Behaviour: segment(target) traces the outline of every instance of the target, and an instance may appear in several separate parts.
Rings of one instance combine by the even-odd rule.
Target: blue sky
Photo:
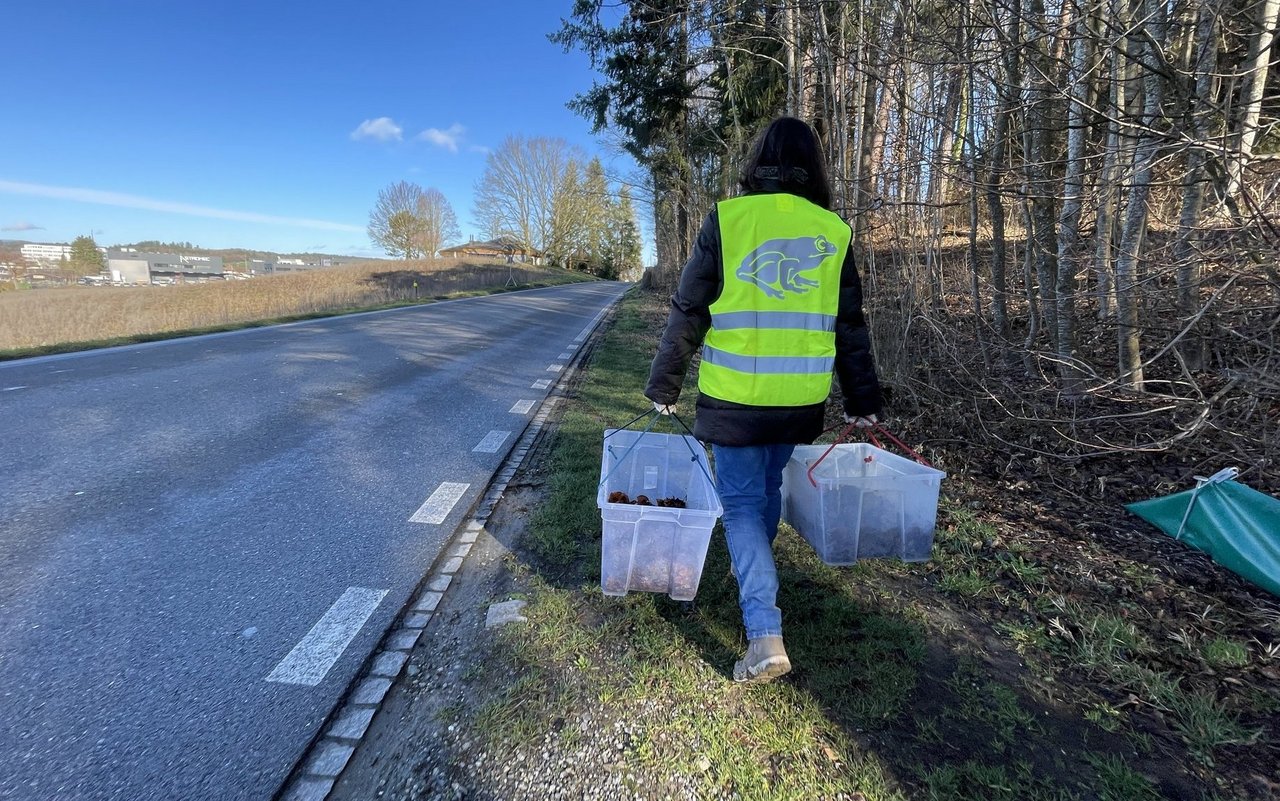
[[[593,82],[588,60],[546,40],[572,6],[572,0],[493,0],[475,3],[428,0],[185,2],[19,0],[6,9],[0,75],[5,76],[0,125],[0,239],[58,242],[91,232],[102,246],[146,239],[188,241],[201,246],[379,256],[364,231],[379,189],[401,179],[442,190],[458,215],[464,235],[480,234],[471,221],[473,186],[484,170],[485,152],[512,134],[562,137],[626,171],[627,162],[602,150],[584,121],[564,105]]]

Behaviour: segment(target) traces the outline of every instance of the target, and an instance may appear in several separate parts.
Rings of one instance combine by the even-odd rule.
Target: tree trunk
[[[1156,68],[1156,47],[1163,47],[1166,34],[1164,0],[1144,0],[1146,23],[1144,32],[1134,49],[1140,55],[1143,68],[1143,108],[1139,119],[1140,131],[1135,157],[1135,168],[1116,267],[1117,299],[1119,324],[1119,370],[1121,383],[1137,391],[1144,390],[1144,373],[1141,358],[1141,309],[1138,295],[1139,263],[1144,244],[1149,210],[1148,206],[1159,138],[1153,127],[1159,118],[1162,101],[1162,79]]]
[[[1178,288],[1177,305],[1179,316],[1185,321],[1191,321],[1198,310],[1200,281],[1199,260],[1193,245],[1203,208],[1206,183],[1206,149],[1210,135],[1209,116],[1212,112],[1212,94],[1217,53],[1216,23],[1219,11],[1216,3],[1201,1],[1195,7],[1198,13],[1195,26],[1194,41],[1188,51],[1188,72],[1194,79],[1187,115],[1187,126],[1192,142],[1187,154],[1186,181],[1179,218],[1178,235],[1172,248]],[[1200,370],[1205,362],[1206,342],[1202,332],[1192,330],[1178,344],[1179,353],[1190,370]]]
[[[1007,171],[1007,155],[1010,123],[1016,107],[1021,103],[1018,46],[1021,40],[1021,0],[1013,0],[1005,32],[1002,59],[1003,77],[998,87],[999,103],[995,113],[995,124],[989,138],[988,178],[986,184],[986,199],[992,232],[992,320],[1000,348],[1005,348],[1010,339],[1010,328],[1008,314],[1006,215],[1001,191],[1004,176]]]
[[[1114,317],[1116,304],[1113,254],[1117,237],[1117,218],[1120,210],[1121,176],[1128,167],[1129,137],[1122,130],[1122,121],[1129,111],[1128,75],[1131,67],[1126,39],[1122,38],[1111,50],[1108,89],[1107,139],[1099,183],[1096,191],[1097,203],[1093,268],[1097,284],[1098,319],[1103,320]],[[1123,29],[1130,17],[1127,0],[1110,0],[1110,15],[1115,25]],[[1097,35],[1103,39],[1109,29],[1105,20],[1099,18]]]
[[[1056,189],[1050,165],[1054,159],[1051,134],[1054,105],[1051,92],[1052,57],[1041,42],[1030,44],[1030,62],[1028,72],[1027,147],[1026,151],[1028,186],[1031,197],[1032,234],[1036,253],[1036,273],[1042,301],[1041,314],[1052,351],[1059,352],[1056,290],[1058,269],[1055,200]],[[1047,23],[1043,0],[1029,0],[1030,19]]]
[[[1075,343],[1075,279],[1080,253],[1080,238],[1079,227],[1081,214],[1086,124],[1083,118],[1087,92],[1085,77],[1087,46],[1086,27],[1082,18],[1078,17],[1064,25],[1071,40],[1071,58],[1066,77],[1069,92],[1066,167],[1063,189],[1063,203],[1059,223],[1057,261],[1056,308],[1058,369],[1064,395],[1076,398],[1081,392],[1082,375],[1076,362]],[[1072,14],[1069,4],[1063,14]]]
[[[968,229],[968,259],[970,271],[970,288],[973,307],[974,333],[985,366],[989,366],[989,355],[983,323],[985,317],[980,280],[981,266],[978,251],[977,233],[979,222],[979,183],[977,167],[975,117],[973,110],[975,103],[975,80],[976,64],[972,28],[974,0],[968,0],[963,8],[960,49],[965,55],[967,69],[963,74],[963,87],[957,94],[964,93],[965,105],[969,110],[960,139],[961,148],[960,160],[966,166],[969,184],[968,201],[969,222]]]
[[[796,10],[792,0],[788,0],[784,4],[783,8],[782,31],[781,36],[784,47],[787,78],[786,105],[786,113],[790,116],[798,116],[800,103],[799,98],[800,77],[797,73],[798,62],[797,55],[796,23]]]
[[[880,67],[876,73],[880,76],[879,99],[872,127],[873,133],[871,160],[872,180],[878,180],[879,188],[874,194],[883,197],[888,195],[886,163],[885,155],[887,130],[889,126],[890,114],[894,97],[889,78],[891,72],[889,52],[886,48],[879,61]],[[902,33],[901,13],[895,19],[892,36],[894,41],[900,40]]]
[[[1240,191],[1244,172],[1250,162],[1259,131],[1258,123],[1269,67],[1272,45],[1280,12],[1280,0],[1264,0],[1256,35],[1251,39],[1244,69],[1246,83],[1242,89],[1239,112],[1240,116],[1236,152],[1229,162],[1229,181],[1226,194],[1234,199]]]

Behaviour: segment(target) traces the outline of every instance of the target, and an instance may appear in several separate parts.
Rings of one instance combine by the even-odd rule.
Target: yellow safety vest
[[[839,216],[797,196],[781,193],[744,196],[717,204],[722,252],[723,290],[710,309],[712,324],[704,342],[699,375],[699,392],[722,400],[754,406],[802,406],[824,402],[830,392],[835,353],[835,330],[841,272],[851,238],[851,229]]]

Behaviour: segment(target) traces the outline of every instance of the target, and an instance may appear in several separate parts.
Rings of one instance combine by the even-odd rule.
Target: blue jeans
[[[735,575],[739,585],[739,600],[748,639],[782,634],[781,613],[776,604],[778,581],[772,550],[781,514],[781,492],[782,472],[794,449],[794,444],[737,447],[713,445],[717,488],[723,505],[722,521]]]

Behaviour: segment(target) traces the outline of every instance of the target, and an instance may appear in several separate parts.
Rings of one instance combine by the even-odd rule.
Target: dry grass
[[[502,288],[510,278],[507,264],[445,260],[419,260],[403,262],[374,262],[328,269],[259,277],[249,280],[173,286],[109,287],[65,287],[0,293],[0,355],[19,355],[68,349],[76,343],[99,343],[154,338],[167,334],[234,327],[263,322],[381,307],[467,293],[481,293]],[[543,285],[583,279],[582,275],[555,268],[516,268],[509,272],[520,286]]]

